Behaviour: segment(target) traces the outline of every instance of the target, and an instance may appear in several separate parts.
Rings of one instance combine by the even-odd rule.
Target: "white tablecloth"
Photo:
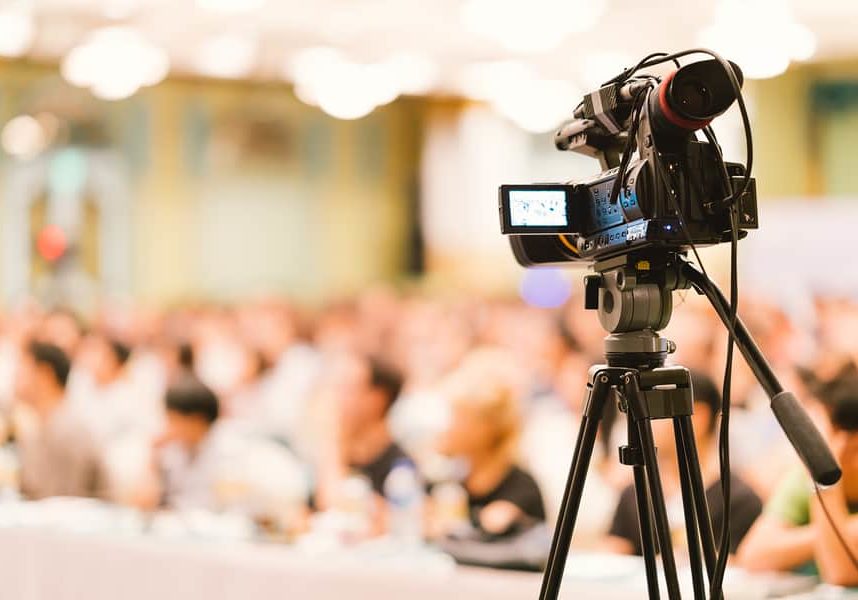
[[[540,579],[537,574],[499,572],[477,569],[431,570],[425,573],[418,568],[392,570],[383,564],[330,564],[322,558],[304,557],[284,547],[240,544],[218,545],[138,538],[122,539],[47,532],[24,529],[0,529],[0,597],[4,600],[259,600],[292,598],[330,600],[351,598],[416,600],[446,598],[478,598],[507,599],[536,598]]]
[[[0,529],[0,600],[281,600],[288,598],[328,600],[358,599],[379,600],[489,599],[496,600],[537,598],[541,575],[458,567],[451,569],[402,564],[395,566],[376,559],[361,560],[359,552],[343,558],[305,556],[286,546],[192,542],[138,537],[116,537],[56,532],[27,528]],[[590,576],[600,565],[598,556],[569,562],[571,575],[564,584],[562,598],[574,599],[627,600],[646,597],[642,573],[601,579]],[[745,584],[737,595],[735,588],[728,596],[730,600],[760,596]]]

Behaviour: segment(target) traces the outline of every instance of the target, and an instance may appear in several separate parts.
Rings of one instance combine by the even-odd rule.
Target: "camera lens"
[[[680,106],[676,107],[683,113],[689,117],[694,118],[705,118],[713,111],[712,106],[712,96],[708,87],[698,80],[692,80],[678,82],[674,90],[674,98]]]

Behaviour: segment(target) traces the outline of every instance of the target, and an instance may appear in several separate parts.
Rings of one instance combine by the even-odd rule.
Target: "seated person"
[[[151,509],[161,507],[177,510],[234,510],[264,521],[284,518],[302,518],[306,506],[308,487],[304,469],[288,449],[274,441],[241,435],[230,428],[230,423],[220,421],[220,408],[217,396],[195,377],[189,375],[179,379],[168,388],[165,400],[166,427],[153,446],[154,483],[142,492],[134,503],[143,508]]]
[[[72,408],[66,397],[65,389],[70,369],[70,362],[64,351],[55,345],[33,342],[23,351],[16,383],[17,398],[25,404],[25,414],[32,414],[32,419],[19,418],[15,430],[20,466],[21,491],[26,498],[39,499],[51,496],[102,497],[106,487],[103,465],[95,436]]]
[[[371,359],[354,357],[341,363],[337,373],[340,385],[338,401],[339,413],[340,453],[346,468],[359,472],[368,478],[374,491],[383,496],[384,481],[398,460],[409,460],[408,456],[392,438],[387,421],[387,414],[400,393],[403,379],[396,371]]]
[[[546,513],[541,493],[533,477],[516,465],[517,447],[521,421],[516,390],[505,373],[503,356],[489,350],[479,350],[468,356],[458,371],[451,376],[445,388],[446,394],[452,405],[451,423],[442,437],[439,449],[446,455],[462,459],[468,464],[468,472],[463,482],[467,498],[471,523],[485,539],[495,539],[520,532],[546,520]]]
[[[692,420],[701,468],[716,546],[723,522],[724,508],[721,486],[717,448],[717,417],[721,402],[720,394],[715,384],[709,377],[698,372],[692,372],[693,400],[693,413]],[[671,529],[678,533],[672,538],[686,544],[677,454],[672,419],[652,420],[653,433],[658,453],[659,467]],[[603,549],[622,554],[642,555],[635,490],[632,484],[622,491],[606,540],[602,544]],[[730,535],[730,552],[735,553],[738,546],[761,512],[763,504],[755,492],[734,472],[731,476]]]
[[[178,380],[168,388],[165,398],[166,417],[164,429],[154,443],[154,456],[157,479],[157,492],[150,499],[150,503],[176,509],[195,508],[215,508],[216,470],[221,459],[220,437],[213,431],[219,416],[219,403],[215,393],[193,376],[188,375]]]
[[[245,510],[255,517],[266,518],[291,507],[305,506],[307,490],[306,478],[301,466],[286,448],[269,440],[248,438],[235,433],[219,420],[219,402],[215,393],[193,376],[185,375],[174,382],[167,390],[165,401],[166,414],[165,429],[154,443],[155,483],[143,491],[135,503],[145,508],[164,507],[177,510],[196,509],[212,510],[227,509]]]
[[[740,548],[737,558],[743,567],[754,570],[818,572],[824,581],[833,585],[858,586],[858,573],[825,515],[810,478],[802,467],[797,466],[793,472],[787,474],[767,504],[762,518],[755,525]],[[830,426],[827,435],[828,443],[843,471],[842,479],[836,484],[820,491],[821,499],[837,528],[850,546],[853,554],[858,554],[858,375],[851,375],[837,379],[817,392],[825,406]]]
[[[75,407],[105,443],[146,426],[150,426],[149,434],[155,428],[149,423],[155,420],[153,416],[145,414],[144,405],[127,372],[126,366],[131,355],[131,349],[121,342],[99,333],[91,333],[81,344],[75,365],[75,375],[69,392]]]

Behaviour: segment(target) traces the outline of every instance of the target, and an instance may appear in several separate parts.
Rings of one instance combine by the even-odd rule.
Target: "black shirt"
[[[389,446],[374,459],[370,462],[362,465],[355,464],[349,465],[354,469],[369,479],[373,490],[380,495],[384,496],[384,482],[397,461],[404,460],[413,463],[410,458],[398,444],[392,441]]]
[[[546,515],[543,500],[539,489],[532,476],[518,467],[514,465],[497,486],[489,493],[482,495],[467,494],[472,524],[479,529],[478,515],[481,509],[495,501],[502,500],[507,501],[515,505],[528,517],[532,520],[545,521]]]
[[[745,535],[762,511],[762,502],[753,490],[737,475],[731,475],[730,553],[734,553]],[[635,554],[642,555],[638,521],[637,506],[634,486],[628,485],[621,494],[608,534],[628,540],[633,546]],[[724,508],[720,480],[707,487],[706,493],[716,546],[723,526]]]

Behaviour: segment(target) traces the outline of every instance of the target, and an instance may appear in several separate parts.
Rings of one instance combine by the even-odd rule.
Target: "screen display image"
[[[510,225],[514,227],[560,227],[568,225],[566,194],[565,190],[510,190],[509,195],[509,203]]]

